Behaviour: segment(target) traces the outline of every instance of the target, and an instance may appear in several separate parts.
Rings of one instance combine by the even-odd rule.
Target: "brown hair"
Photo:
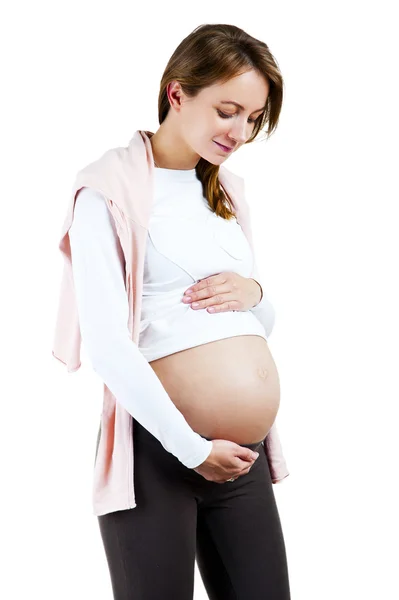
[[[269,85],[269,92],[265,111],[256,119],[253,132],[246,143],[252,142],[267,122],[267,139],[273,133],[277,126],[282,105],[283,93],[283,80],[276,61],[265,43],[251,36],[237,26],[226,24],[203,24],[196,28],[178,45],[167,64],[161,80],[158,101],[158,117],[160,125],[164,120],[170,108],[166,87],[174,80],[179,82],[184,93],[189,97],[195,97],[203,88],[218,83],[223,83],[235,76],[252,69],[264,76]],[[231,209],[231,200],[219,183],[219,165],[214,165],[201,157],[196,166],[196,174],[202,185],[204,195],[207,199],[210,207],[218,216],[227,219],[234,218],[234,213]]]

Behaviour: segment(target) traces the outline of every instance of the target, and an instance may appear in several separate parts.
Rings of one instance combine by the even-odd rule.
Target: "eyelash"
[[[218,110],[217,111],[220,117],[224,119],[229,118],[230,118],[235,115],[227,115],[224,113]],[[251,123],[255,123],[256,121],[256,119],[248,119],[248,122]]]

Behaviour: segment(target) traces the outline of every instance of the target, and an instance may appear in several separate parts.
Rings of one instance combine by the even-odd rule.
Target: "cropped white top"
[[[173,170],[155,168],[155,200],[150,218],[146,251],[139,348],[148,361],[215,340],[234,336],[251,334],[266,337],[264,328],[250,311],[232,311],[211,314],[205,309],[194,310],[182,301],[184,292],[198,280],[225,271],[233,271],[248,277],[252,271],[253,259],[251,249],[240,226],[235,219],[227,221],[213,213],[202,193],[202,186],[194,170]]]
[[[182,350],[220,339],[241,335],[257,335],[266,339],[274,323],[274,312],[266,297],[252,310],[210,313],[205,309],[192,309],[190,305],[182,302],[183,294],[190,285],[207,276],[226,271],[234,271],[247,278],[252,271],[253,257],[248,241],[235,218],[228,221],[214,214],[203,195],[201,182],[197,179],[195,170],[178,170],[154,168],[154,198],[148,231],[144,273],[140,337],[138,346],[129,338],[127,297],[124,282],[124,258],[113,220],[102,195],[93,189],[83,188],[77,196],[73,222],[69,232],[74,282],[83,343],[94,368],[120,403],[172,453],[185,465],[192,469],[202,463],[210,454],[212,443],[193,432],[164,389],[148,362]],[[261,320],[254,315],[262,309],[262,302],[272,313]]]

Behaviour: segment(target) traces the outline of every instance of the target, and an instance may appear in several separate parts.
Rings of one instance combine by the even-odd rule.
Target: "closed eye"
[[[224,119],[233,117],[235,115],[228,115],[224,113],[217,109],[217,111],[220,117]],[[248,122],[251,123],[255,123],[256,121],[256,119],[248,119]]]

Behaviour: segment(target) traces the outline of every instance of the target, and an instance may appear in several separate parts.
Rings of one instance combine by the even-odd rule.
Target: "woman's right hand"
[[[219,439],[212,440],[213,447],[210,454],[206,460],[198,466],[192,469],[208,480],[220,483],[224,483],[233,477],[236,479],[240,476],[248,473],[257,457],[253,451],[248,448],[227,440]]]

